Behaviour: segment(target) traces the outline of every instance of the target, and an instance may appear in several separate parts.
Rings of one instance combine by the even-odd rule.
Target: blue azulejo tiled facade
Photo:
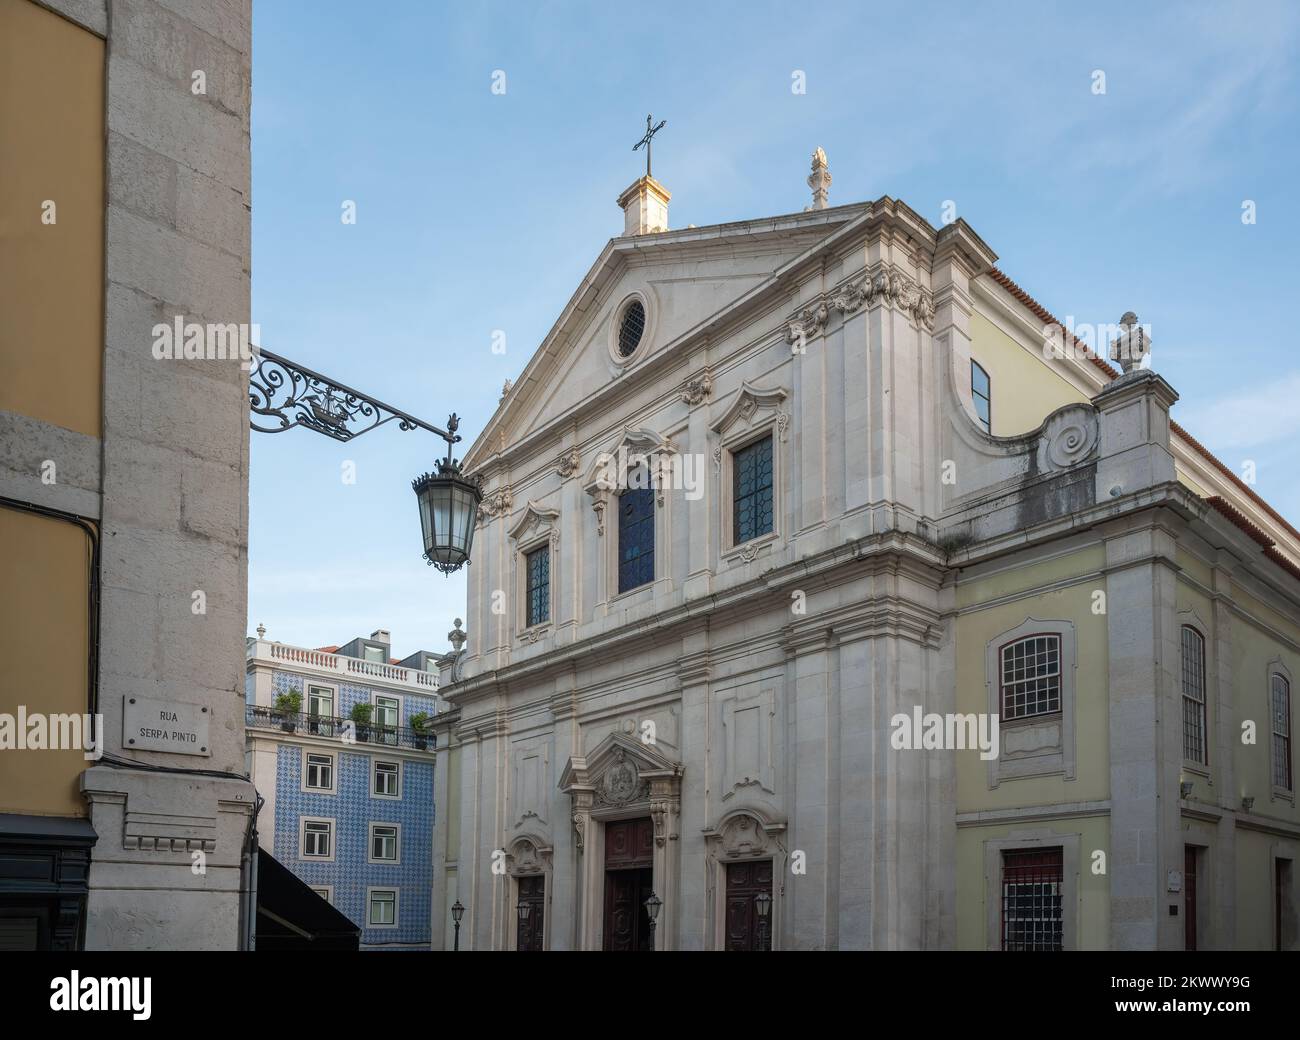
[[[432,883],[432,844],[435,809],[433,740],[411,724],[416,715],[435,716],[439,706],[436,683],[429,668],[321,650],[309,650],[249,640],[246,715],[250,774],[266,802],[259,823],[262,847],[361,928],[362,949],[429,949]],[[371,705],[371,721],[352,720],[354,705]]]
[[[362,946],[427,946],[429,940],[432,869],[431,854],[434,817],[432,761],[399,760],[401,798],[378,798],[371,795],[374,761],[392,761],[387,749],[365,748],[358,744],[336,753],[335,794],[303,791],[303,754],[311,753],[307,747],[280,746],[277,757],[274,856],[310,886],[330,889],[331,903],[362,928]],[[303,820],[333,820],[330,860],[310,859],[302,854]],[[372,862],[370,824],[398,826],[397,864]],[[369,891],[396,891],[395,909],[396,927],[370,927]]]

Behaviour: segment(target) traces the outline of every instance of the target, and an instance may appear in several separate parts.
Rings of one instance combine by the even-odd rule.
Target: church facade
[[[1294,948],[1297,943],[1296,859],[1300,852],[1291,737],[1291,684],[1300,671],[1300,534],[1169,418],[1177,392],[1141,359],[1151,339],[1132,314],[1111,330],[1125,373],[1095,355],[996,267],[996,253],[961,219],[937,228],[897,199],[828,207],[829,174],[821,150],[813,157],[813,206],[799,214],[667,231],[669,191],[647,175],[621,195],[625,232],[610,241],[465,458],[485,490],[469,577],[468,642],[442,671],[435,785],[433,946],[452,948],[458,906],[460,949],[564,950]]]

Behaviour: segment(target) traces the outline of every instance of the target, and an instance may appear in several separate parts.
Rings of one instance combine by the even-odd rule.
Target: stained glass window
[[[527,554],[525,558],[527,581],[526,592],[527,612],[526,623],[529,628],[549,620],[549,547],[544,546]]]
[[[739,544],[773,531],[773,443],[770,435],[733,453],[733,542]]]
[[[654,549],[655,493],[653,488],[631,488],[620,495],[618,501],[618,543],[619,547],[618,590],[621,593],[654,581]]]

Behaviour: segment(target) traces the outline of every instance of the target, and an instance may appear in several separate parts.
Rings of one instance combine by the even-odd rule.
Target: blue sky
[[[438,424],[457,410],[468,443],[494,411],[505,378],[516,378],[608,238],[622,231],[616,196],[644,170],[632,149],[649,111],[669,124],[655,141],[655,176],[672,190],[671,226],[702,225],[802,210],[811,149],[825,147],[833,176],[832,205],[894,195],[937,224],[947,199],[1000,256],[999,265],[1061,319],[1108,324],[1131,308],[1152,328],[1153,364],[1183,396],[1173,415],[1236,471],[1252,459],[1259,493],[1300,527],[1300,491],[1294,478],[1300,429],[1300,366],[1286,322],[1296,290],[1300,7],[1284,3],[1162,4],[540,4],[358,3],[260,0],[253,7],[253,315],[266,346]],[[429,467],[442,442],[388,426],[343,445],[304,431],[252,436],[249,628],[265,622],[271,638],[314,647],[389,627],[397,654],[446,649],[445,634],[465,606],[464,574],[445,578],[423,564],[411,478]],[[356,202],[356,225],[340,222],[344,200]],[[491,352],[493,330],[506,332],[506,354]],[[1242,224],[1242,201],[1255,202],[1257,223]],[[506,93],[491,93],[494,71],[505,72]],[[343,462],[356,463],[356,484],[342,482]],[[1094,70],[1105,72],[1105,95],[1093,93]],[[795,70],[806,76],[806,94],[791,91]]]

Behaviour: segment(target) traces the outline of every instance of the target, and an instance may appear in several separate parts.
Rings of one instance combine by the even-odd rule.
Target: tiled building
[[[389,633],[381,630],[342,646],[307,649],[267,641],[263,629],[247,643],[246,713],[249,772],[264,802],[258,820],[260,845],[362,929],[362,949],[428,949],[432,879],[433,779],[434,740],[420,730],[421,718],[437,712],[437,656],[422,650],[402,661],[391,660]]]

